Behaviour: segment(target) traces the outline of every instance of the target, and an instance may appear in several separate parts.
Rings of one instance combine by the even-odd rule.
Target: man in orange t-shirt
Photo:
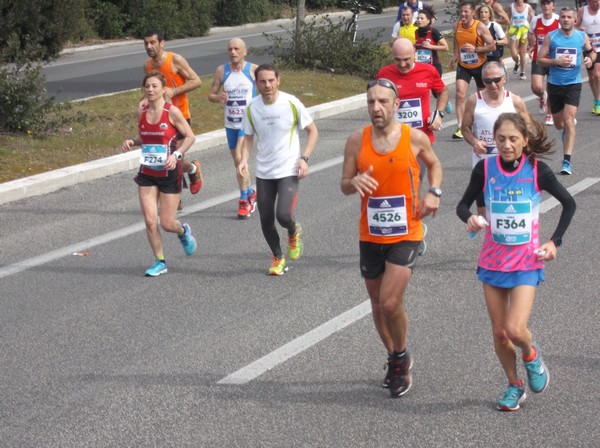
[[[155,70],[160,71],[165,77],[167,81],[167,86],[165,90],[167,97],[166,99],[179,109],[190,124],[190,117],[189,105],[186,93],[201,87],[201,79],[191,67],[185,58],[178,54],[164,51],[164,36],[159,30],[148,30],[144,36],[144,45],[149,58],[144,66],[145,73]],[[190,181],[190,192],[194,194],[198,193],[202,186],[202,177],[200,164],[198,160],[189,161],[184,159],[183,164],[183,171],[188,174]]]
[[[403,123],[396,121],[395,115],[400,103],[396,86],[391,80],[380,78],[369,81],[367,89],[367,103],[372,125],[353,133],[346,143],[341,184],[341,190],[346,195],[357,193],[361,196],[361,217],[359,223],[360,257],[360,268],[371,302],[374,321],[379,335],[388,353],[388,371],[382,386],[388,388],[392,397],[402,396],[410,389],[412,380],[410,373],[412,358],[407,350],[408,318],[404,305],[404,296],[423,236],[422,218],[430,214],[434,215],[439,207],[441,194],[442,168],[426,134]],[[419,168],[418,158],[426,165],[430,188],[423,198],[419,201]]]

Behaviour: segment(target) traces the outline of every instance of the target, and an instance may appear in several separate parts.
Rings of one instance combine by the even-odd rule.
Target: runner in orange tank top
[[[353,133],[346,143],[341,184],[341,190],[346,195],[359,193],[361,200],[361,216],[359,224],[360,258],[360,267],[371,302],[375,326],[388,354],[388,372],[383,382],[383,387],[389,388],[392,397],[402,396],[410,389],[412,381],[410,373],[412,358],[407,350],[408,318],[404,305],[404,294],[417,258],[417,252],[423,236],[421,219],[429,214],[435,215],[440,203],[442,175],[442,168],[426,134],[397,121],[395,115],[400,104],[396,85],[388,79],[381,78],[369,81],[367,91],[367,103],[372,125]],[[417,158],[426,165],[430,188],[423,198],[419,198],[420,169]]]
[[[450,68],[457,66],[455,100],[458,128],[451,138],[456,139],[463,139],[461,127],[467,90],[471,79],[475,80],[478,91],[484,88],[481,75],[482,66],[486,61],[486,53],[496,51],[496,45],[488,28],[483,24],[474,18],[475,8],[474,3],[470,1],[463,1],[460,6],[460,19],[454,26],[454,56],[450,62]]]
[[[183,56],[164,50],[164,35],[159,30],[148,30],[144,36],[144,45],[149,58],[144,66],[145,73],[155,70],[161,72],[167,81],[166,93],[167,101],[171,102],[182,112],[185,119],[190,123],[190,114],[187,93],[201,86],[201,80]],[[183,171],[188,174],[190,181],[190,192],[194,194],[198,193],[202,186],[202,178],[200,162],[196,160],[190,161],[183,159]],[[179,209],[183,208],[180,202]]]

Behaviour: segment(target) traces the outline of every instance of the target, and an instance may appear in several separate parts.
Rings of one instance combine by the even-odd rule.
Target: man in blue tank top
[[[256,206],[256,192],[251,186],[250,176],[240,176],[237,171],[237,167],[241,159],[241,145],[244,135],[242,127],[242,122],[247,106],[252,98],[256,93],[256,86],[254,76],[254,71],[258,65],[246,61],[247,50],[244,41],[239,38],[232,38],[228,44],[228,54],[230,62],[219,66],[214,74],[211,89],[208,95],[209,102],[222,103],[224,107],[224,124],[229,148],[236,168],[237,180],[240,191],[240,196],[237,215],[239,219],[246,219],[250,217]]]
[[[547,86],[549,107],[553,117],[555,129],[562,131],[563,149],[564,157],[560,173],[566,175],[572,175],[571,158],[575,142],[575,118],[581,95],[581,67],[582,63],[589,69],[592,65],[596,57],[588,36],[582,31],[575,29],[576,11],[571,7],[565,7],[560,10],[559,19],[559,28],[547,34],[539,51],[537,61],[538,65],[549,68],[549,72]]]

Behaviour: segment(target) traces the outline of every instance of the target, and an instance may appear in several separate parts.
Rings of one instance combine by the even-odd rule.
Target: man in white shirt
[[[291,260],[297,260],[302,254],[301,226],[296,221],[294,212],[298,193],[299,180],[307,176],[309,171],[308,162],[318,140],[318,130],[304,105],[295,97],[279,90],[280,77],[276,68],[268,64],[262,64],[255,71],[256,84],[260,95],[253,98],[246,111],[243,122],[244,137],[242,157],[237,169],[241,176],[247,175],[249,155],[256,137],[257,142],[256,171],[257,202],[263,234],[272,252],[274,260],[269,270],[269,275],[283,275],[288,269],[287,262],[282,250],[275,220],[288,231],[288,255]],[[304,148],[301,152],[298,129],[304,129],[307,134],[307,140]]]

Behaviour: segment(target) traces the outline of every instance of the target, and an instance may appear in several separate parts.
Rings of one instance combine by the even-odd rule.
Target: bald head
[[[409,39],[405,38],[398,38],[394,43],[392,47],[392,56],[395,64],[398,68],[401,73],[406,73],[411,71],[414,66],[414,62],[415,52],[414,47],[412,43]]]
[[[231,64],[237,67],[240,65],[245,63],[245,56],[247,55],[247,51],[245,43],[241,38],[232,38],[228,44],[228,53]]]

